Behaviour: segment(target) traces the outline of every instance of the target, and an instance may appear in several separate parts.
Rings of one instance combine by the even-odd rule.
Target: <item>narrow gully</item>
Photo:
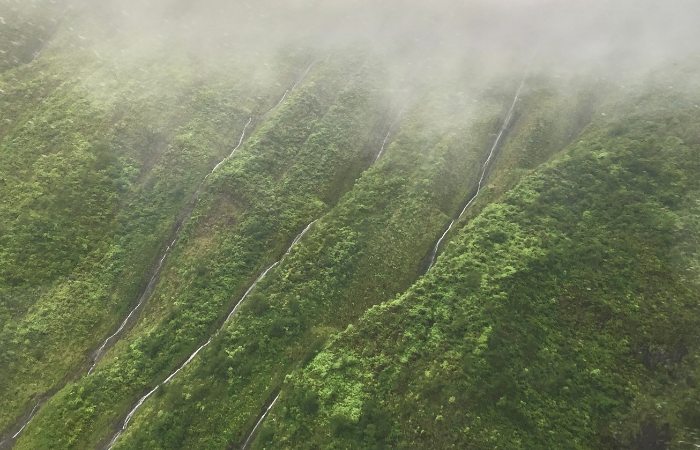
[[[159,387],[166,384],[194,359],[195,356],[211,342],[213,335],[192,353],[179,368],[172,373],[161,383],[157,385],[145,395],[138,400],[136,404],[128,413],[121,428],[109,442],[105,449],[110,450],[118,439],[127,428],[134,415],[147,399],[154,394]],[[265,269],[261,275],[256,279],[226,318],[224,324],[233,316],[247,296],[250,294],[260,280],[274,267],[282,260],[280,260]],[[229,156],[219,163],[205,178],[196,192],[198,198],[201,187],[208,177],[214,173],[221,163],[232,156],[241,145],[243,141],[247,127],[251,124],[252,118],[250,118],[244,129],[238,145],[234,149]],[[292,245],[285,254],[285,257],[291,250],[291,249],[308,230],[315,221],[304,229],[301,234],[293,241]],[[267,115],[281,104],[291,90],[286,90],[281,99],[272,109],[263,115]],[[312,63],[302,77],[305,77],[313,64]],[[293,90],[301,81],[294,84]],[[216,333],[217,335],[221,328]]]
[[[108,350],[115,345],[127,330],[129,326],[134,324],[138,319],[143,308],[154,291],[167,258],[177,243],[181,232],[191,215],[201,194],[203,186],[208,177],[214,173],[222,163],[229,159],[241,146],[245,137],[246,131],[252,121],[252,116],[244,127],[237,146],[221,161],[205,177],[196,189],[180,215],[180,219],[176,220],[177,228],[171,237],[172,239],[158,259],[152,270],[152,276],[138,298],[137,303],[130,311],[115,332],[105,339],[99,348],[93,353],[91,366],[86,375],[91,374]],[[43,404],[51,398],[53,394],[40,396],[37,402],[26,419],[15,425],[15,430],[18,426],[20,430],[0,441],[0,450],[9,449],[13,447],[16,440],[21,434]]]
[[[456,219],[451,220],[450,224],[437,243],[431,257],[431,261],[429,269],[433,266],[437,255],[437,251],[441,243],[445,238],[454,224],[464,213],[477,197],[485,179],[486,173],[495,153],[496,149],[512,118],[516,104],[525,82],[525,78],[523,78],[505,120],[482,168],[477,191],[470,199],[460,212]],[[258,428],[264,421],[281,394],[280,391],[265,410],[253,428],[246,437],[240,450],[246,450],[254,438]],[[372,164],[376,164],[383,155],[385,151],[387,143],[395,125],[406,108],[409,101],[407,101],[397,116],[396,120],[390,125],[388,132],[383,141],[379,151]],[[278,263],[275,263],[271,268]]]
[[[126,417],[122,426],[104,448],[104,450],[111,450],[115,443],[127,428],[134,415],[147,399],[153,395],[159,388],[167,383],[171,380],[185,367],[190,363],[199,352],[210,344],[212,340],[223,328],[228,321],[235,316],[240,307],[248,296],[255,288],[260,281],[273,269],[278,266],[319,219],[316,219],[308,224],[293,240],[291,244],[281,258],[266,268],[249,287],[228,315],[221,326],[207,341],[194,351],[182,365],[161,383],[157,385],[150,391],[138,400],[135,405],[129,412]],[[278,393],[256,424],[253,429],[248,435],[242,448],[247,448],[257,429],[264,420],[269,412],[272,408],[279,397],[280,393]],[[393,129],[407,105],[407,100],[395,120],[390,124],[388,133],[384,139],[379,153],[374,162],[376,162],[384,151],[386,144]],[[302,77],[305,77],[315,62],[313,61]],[[283,100],[288,93],[284,93]],[[298,83],[291,89],[293,90],[299,83]]]
[[[396,118],[389,124],[389,128],[387,133],[383,141],[379,151],[376,156],[372,164],[375,165],[379,161],[386,151],[386,147],[389,142],[389,138],[395,127],[401,118],[409,103],[409,99],[406,99],[401,109],[396,116]]]
[[[242,445],[241,450],[246,450],[252,439],[253,439],[258,428],[261,425],[280,396],[281,392],[275,396],[275,397],[271,403],[266,409],[244,442],[243,447]]]
[[[293,248],[310,228],[318,221],[316,219],[304,228],[300,234],[296,236],[292,243],[281,259],[266,268],[247,290],[239,301],[228,315],[221,327],[203,344],[195,350],[179,368],[172,373],[161,383],[157,385],[145,395],[138,400],[136,404],[128,413],[121,428],[109,442],[105,448],[108,450],[111,449],[118,439],[127,428],[134,415],[147,399],[154,394],[159,387],[164,385],[174,378],[181,370],[188,365],[201,350],[208,346],[214,336],[216,336],[228,320],[234,316],[242,303],[269,271],[275,267],[290,253]],[[291,89],[287,89],[280,100],[273,108],[262,115],[265,116],[275,109],[286,99],[287,95],[295,89],[304,79],[317,60],[313,60],[306,70],[293,86]],[[238,145],[232,152],[229,157],[238,149],[243,141],[245,130],[250,124],[252,119],[249,119]],[[219,163],[205,179],[212,174],[221,163]]]
[[[252,121],[252,116],[245,125],[237,145],[228,156],[221,160],[202,181],[192,195],[185,208],[182,217],[174,234],[172,242],[168,245],[158,261],[155,268],[154,273],[146,287],[140,296],[136,305],[130,312],[115,332],[106,339],[94,354],[93,359],[93,363],[87,374],[91,374],[106,352],[117,342],[121,334],[127,326],[134,323],[139,318],[141,310],[154,291],[165,263],[166,259],[176,244],[180,236],[181,231],[189,219],[200,197],[204,184],[210,175],[211,175],[239,149],[242,144],[245,137],[246,131]]]

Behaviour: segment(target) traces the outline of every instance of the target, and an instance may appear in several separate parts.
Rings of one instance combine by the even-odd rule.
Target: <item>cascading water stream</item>
[[[313,59],[309,66],[299,79],[293,86],[290,90],[291,92],[295,89],[301,84],[308,74],[313,66],[314,66],[317,60],[318,59]]]
[[[177,242],[184,224],[188,221],[193,210],[201,194],[201,190],[206,180],[211,175],[239,149],[243,142],[246,132],[252,121],[252,116],[247,122],[244,127],[237,146],[232,150],[230,154],[223,159],[207,174],[193,194],[191,199],[188,203],[190,207],[188,212],[174,233],[174,238],[170,244],[166,248],[155,268],[154,273],[146,287],[142,293],[135,307],[132,309],[116,331],[105,340],[95,353],[92,365],[88,372],[88,376],[92,373],[108,349],[113,340],[116,341],[119,335],[126,327],[129,323],[138,319],[138,314],[154,290],[167,257]]]
[[[526,69],[526,74],[517,90],[511,106],[491,148],[487,158],[482,166],[476,192],[468,201],[456,218],[451,220],[446,230],[437,242],[432,252],[428,269],[432,268],[436,261],[438,251],[441,244],[449,232],[456,221],[460,219],[465,212],[476,199],[483,187],[487,172],[490,166],[502,137],[508,128],[515,111],[515,107],[525,83],[526,78],[533,60],[538,50],[535,50]]]
[[[408,100],[406,100],[402,108],[397,115],[394,121],[390,122],[389,129],[375,158],[372,165],[376,164],[383,154],[386,148],[386,145],[395,126],[408,105]],[[257,422],[246,438],[242,447],[241,450],[247,449],[249,444],[254,437],[257,430],[271,410],[281,394],[281,392],[276,395],[274,399]],[[289,249],[285,254],[286,257],[289,253],[294,246],[308,230],[312,226],[316,223],[317,219],[309,224],[293,242]],[[255,283],[244,295],[239,304],[242,302],[255,285]],[[256,282],[270,269],[282,261],[280,261],[270,266]],[[232,314],[236,311],[239,305],[236,305]]]
[[[182,225],[179,226],[175,233],[175,238],[167,248],[156,266],[154,273],[146,287],[139,298],[136,306],[132,309],[116,331],[105,340],[95,353],[93,360],[93,364],[89,370],[88,375],[92,373],[98,363],[106,351],[107,347],[114,338],[118,336],[131,320],[134,315],[138,313],[143,305],[150,296],[154,289],[166,258],[176,242],[180,232]]]
[[[389,125],[389,129],[383,141],[379,151],[372,164],[372,165],[376,164],[383,155],[386,149],[386,146],[389,140],[389,138],[396,125],[400,119],[403,113],[406,109],[410,100],[407,99],[393,122]]]
[[[220,328],[203,344],[194,351],[180,367],[168,376],[164,381],[157,385],[150,391],[138,400],[135,406],[129,411],[121,428],[110,441],[105,450],[110,450],[118,439],[127,428],[131,420],[140,407],[144,404],[144,402],[156,392],[158,388],[166,384],[170,381],[194,359],[199,352],[209,345],[214,337],[222,330],[225,325],[236,313],[244,301],[262,279],[274,268],[279,265],[317,221],[318,219],[308,224],[296,237],[280,259],[266,268],[256,279],[246,291],[228,315]],[[268,410],[273,406],[274,400]]]
[[[40,405],[40,403],[37,403],[32,410],[27,421],[12,437],[12,439],[16,439],[33,418],[35,416],[36,412]]]
[[[296,89],[303,81],[313,66],[316,62],[315,58],[309,66],[302,75],[295,83],[291,88],[286,90],[279,101],[269,110],[261,116],[265,116],[270,113],[282,104],[288,95]]]
[[[149,392],[141,398],[127,415],[124,423],[122,427],[108,443],[107,450],[111,449],[114,444],[121,435],[127,428],[129,423],[137,411],[149,397],[153,395],[159,387],[167,383],[171,380],[185,367],[190,363],[201,350],[208,346],[213,338],[213,335],[202,345],[196,349],[180,367],[171,374],[161,383],[157,385]],[[315,223],[318,219],[309,223],[293,241],[280,260],[267,267],[258,277],[246,291],[242,297],[225,319],[224,324],[235,315],[240,306],[261,280],[289,254],[294,247]],[[316,61],[314,60],[291,89],[287,89],[284,93],[282,97],[273,108],[266,112],[263,116],[268,114],[279,106],[294,89],[302,82],[313,66]],[[243,141],[247,127],[251,124],[252,118],[250,118],[244,129],[238,144],[233,150],[230,155],[214,167],[214,168],[205,178],[202,183],[212,174],[226,159],[230,158],[241,145]],[[215,334],[216,335],[221,329],[220,327]]]
[[[244,127],[242,134],[237,145],[227,157],[226,157],[217,164],[208,175],[206,175],[202,183],[211,175],[218,169],[218,167],[228,160],[228,159],[232,157],[235,152],[239,149],[243,142],[247,128],[249,127],[252,121],[252,117],[250,117],[248,121]]]
[[[32,409],[27,418],[22,425],[20,429],[11,436],[4,439],[0,442],[0,449],[4,448],[4,444],[9,443],[11,445],[7,448],[12,448],[13,443],[20,435],[26,427],[29,424],[45,401],[46,400],[40,398]]]
[[[138,318],[138,314],[154,290],[167,257],[176,244],[183,226],[189,218],[200,196],[202,187],[208,178],[227,160],[240,148],[244,140],[247,129],[252,124],[252,117],[250,117],[243,130],[237,146],[207,174],[193,194],[189,204],[191,208],[176,230],[172,242],[166,248],[154,269],[154,273],[138,300],[136,305],[130,312],[115,332],[106,339],[94,354],[92,365],[88,372],[88,376],[92,373],[112,342],[116,342],[119,335],[129,324]],[[211,342],[211,337],[207,342],[194,351],[184,363],[166,379],[138,401],[136,405],[129,413],[122,428],[110,442],[108,448],[112,447],[114,443],[126,428],[133,416],[140,407],[160,386],[166,384],[194,359],[197,354]],[[263,277],[273,268],[279,264],[317,220],[314,220],[296,237],[281,259],[268,267],[263,272],[248,289],[227,317],[226,322],[235,314],[242,303]],[[10,437],[0,441],[0,448],[10,441],[10,448],[36,414],[38,410],[50,397],[50,395],[39,400],[35,405],[19,430]],[[286,90],[281,98],[265,115],[277,108],[286,98],[289,94],[301,84],[312,68],[316,61],[315,59],[291,88]],[[69,5],[59,17],[59,21],[71,7]],[[40,55],[42,49],[34,55],[32,62]]]
[[[239,301],[228,315],[225,320],[227,321],[236,314],[239,308],[242,303],[257,285],[259,281],[261,281],[267,274],[271,270],[278,265],[280,261],[277,261],[266,268],[253,283],[246,291]]]
[[[154,274],[139,298],[136,305],[130,312],[115,332],[106,339],[94,354],[92,365],[88,372],[88,376],[92,373],[110,346],[117,341],[119,336],[129,324],[137,320],[140,311],[154,290],[167,257],[177,242],[180,232],[192,213],[201,193],[205,182],[214,172],[240,148],[245,138],[246,132],[252,121],[251,116],[244,127],[237,146],[207,174],[193,194],[187,205],[185,216],[176,230],[172,242],[166,248],[155,267]],[[111,448],[116,440],[126,428],[130,420],[141,405],[163,384],[168,382],[188,364],[196,355],[200,351],[211,342],[211,338],[201,346],[173,373],[162,383],[157,386],[150,392],[140,399],[136,406],[130,412],[121,431],[113,439],[107,448]],[[15,434],[0,441],[0,450],[9,449],[13,447],[16,440],[36,414],[42,405],[54,395],[47,393],[42,395],[25,421],[21,423],[21,427]],[[262,278],[285,257],[317,220],[315,220],[306,227],[294,241],[281,260],[268,267],[256,280],[229,315],[226,320],[233,316],[242,302]],[[287,89],[277,104],[263,115],[267,115],[281,104],[291,92],[301,84],[316,62],[314,59],[302,75],[295,83],[291,89]],[[61,15],[59,19],[72,7],[68,6]],[[40,55],[36,54],[34,59]],[[5,446],[8,442],[10,446]]]
[[[459,214],[456,219],[452,219],[448,226],[448,227],[437,242],[431,255],[430,263],[428,269],[432,268],[436,261],[438,250],[443,240],[444,240],[454,224],[465,212],[468,208],[475,200],[483,187],[484,180],[488,169],[495,153],[497,147],[500,142],[501,138],[509,125],[519,96],[524,84],[524,79],[517,91],[510,109],[491,148],[487,158],[482,166],[476,192],[465,205]]]
[[[88,372],[88,376],[92,373],[106,352],[118,339],[120,335],[129,324],[137,320],[140,312],[145,304],[152,294],[157,284],[166,259],[176,244],[184,225],[188,221],[193,210],[201,194],[202,187],[209,176],[215,172],[220,165],[233,156],[233,155],[241,146],[244,140],[247,129],[252,122],[252,116],[244,127],[238,143],[231,153],[216,165],[209,174],[207,174],[193,194],[185,209],[185,216],[180,223],[175,232],[172,240],[158,260],[153,271],[151,278],[139,297],[136,306],[132,308],[115,332],[105,339],[101,345],[95,352],[93,358],[93,363]],[[20,435],[39,410],[38,409],[50,398],[50,395],[44,395],[36,404],[27,418],[22,424],[21,428],[13,435],[9,438],[0,441],[0,449],[8,442],[14,442]],[[152,392],[142,400],[144,400],[149,397]]]
[[[393,122],[389,125],[389,129],[383,141],[379,151],[372,164],[372,165],[376,164],[383,154],[386,148],[386,145],[395,126],[408,105],[408,101],[407,99],[402,108]],[[255,435],[255,433],[267,416],[281,394],[281,392],[279,392],[260,418],[245,440],[241,450],[246,450],[249,444]],[[312,226],[316,223],[317,219],[309,224],[292,243],[292,244],[285,254],[287,256],[294,246],[308,230]],[[238,307],[255,285],[255,282],[244,295],[232,312],[233,315]],[[280,260],[268,268],[256,281],[256,283],[272,268],[282,261]]]
[[[376,157],[373,163],[374,164],[376,164],[383,154],[385,149],[385,147],[391,133],[391,128],[384,139],[379,152]]]
[[[289,90],[286,90],[282,97],[279,101],[271,110],[273,110],[279,106],[285,99],[287,95],[289,92]]]
[[[246,439],[240,450],[246,450],[251,440],[255,435],[256,430],[261,424],[269,413],[272,408],[279,397],[280,393],[279,392],[271,403],[267,408],[254,427]]]

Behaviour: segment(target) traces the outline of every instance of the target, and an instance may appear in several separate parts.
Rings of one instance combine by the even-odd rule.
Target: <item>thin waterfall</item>
[[[173,240],[166,248],[155,268],[154,273],[138,300],[136,306],[132,309],[116,331],[105,340],[95,353],[92,365],[88,372],[88,376],[92,373],[112,343],[117,341],[118,336],[129,324],[137,320],[140,311],[154,290],[167,257],[176,244],[183,226],[189,218],[198,200],[205,182],[216,170],[240,148],[245,138],[247,129],[252,123],[251,116],[244,127],[238,143],[231,153],[216,165],[209,174],[207,174],[193,194],[188,204],[190,207],[189,212],[175,231]],[[200,347],[173,373],[164,381],[139,400],[136,405],[129,413],[122,428],[106,447],[110,449],[126,428],[134,414],[147,399],[162,385],[168,382],[188,364],[196,355],[200,351],[211,342],[211,338]],[[227,321],[234,315],[242,302],[264,276],[288,255],[291,250],[316,221],[314,220],[298,235],[280,261],[268,267],[246,292],[242,298],[227,317]],[[9,449],[13,446],[14,442],[36,414],[38,410],[53,395],[46,395],[44,399],[39,400],[22,426],[13,436],[0,441],[0,449],[6,442],[11,442]],[[314,59],[303,74],[291,89],[287,89],[281,99],[268,113],[275,109],[286,99],[287,95],[301,84],[316,62]],[[71,8],[69,7],[62,13],[60,18]]]
[[[150,391],[138,400],[135,406],[129,411],[121,428],[110,441],[105,450],[110,450],[114,444],[127,428],[131,420],[135,414],[148,398],[152,396],[159,388],[169,382],[193,360],[199,352],[209,345],[214,337],[223,329],[225,325],[237,312],[244,301],[257,285],[271,270],[279,265],[312,227],[318,219],[308,224],[294,239],[286,251],[280,259],[267,267],[256,279],[246,291],[228,315],[222,325],[206,342],[196,349],[178,369],[173,372],[161,383],[157,385]]]
[[[279,397],[281,393],[280,391],[275,398],[265,411],[245,440],[241,450],[245,450],[253,438],[257,429],[265,419]],[[408,104],[408,99],[394,121],[389,125],[389,129],[383,141],[379,151],[372,165],[376,164],[383,154],[387,143],[394,127],[402,115]],[[312,226],[316,223],[317,219],[309,224],[295,240],[293,241],[291,246],[285,254],[286,257],[294,246],[308,230]],[[242,302],[252,288],[253,285],[240,301]],[[237,305],[233,312],[239,306]]]
[[[254,436],[257,429],[264,420],[272,408],[279,397],[280,393],[279,392],[271,403],[267,408],[250,433],[242,446],[241,450],[247,449],[249,443]]]
[[[15,433],[12,437],[12,439],[16,439],[21,433],[24,429],[31,421],[35,415],[41,403],[37,403],[34,407],[30,413],[29,417],[25,424],[20,428],[20,430]]]
[[[227,321],[236,314],[240,306],[247,297],[253,290],[257,285],[267,274],[271,270],[279,264],[279,260],[266,268],[260,275],[246,291],[242,297],[232,310],[227,316],[226,321]]]
[[[391,128],[384,139],[379,152],[376,157],[373,163],[374,164],[376,164],[383,154],[385,149],[385,147],[391,133]]]
[[[279,101],[273,108],[274,109],[278,107],[285,99],[289,92],[289,90],[286,90],[282,97]]]
[[[401,109],[397,115],[394,121],[390,124],[388,132],[383,141],[379,151],[372,164],[372,165],[376,164],[383,155],[386,149],[386,146],[389,140],[389,138],[394,128],[400,119],[407,107],[410,99],[406,99]]]
[[[237,145],[228,156],[221,160],[212,170],[208,175],[206,175],[203,181],[205,180],[217,170],[219,166],[225,162],[232,157],[235,152],[239,149],[243,142],[247,128],[248,128],[252,121],[252,117],[250,117],[248,121],[244,127],[242,134]]]
[[[428,269],[429,270],[434,264],[436,260],[438,250],[443,240],[444,240],[451,229],[455,222],[454,218],[450,222],[447,229],[446,230],[439,239],[436,244],[431,255],[430,263]]]
[[[95,352],[93,358],[93,362],[87,374],[90,375],[94,370],[109,348],[118,340],[119,336],[129,324],[135,322],[138,318],[140,312],[154,291],[167,258],[179,239],[180,234],[185,224],[189,218],[198,200],[205,182],[210,175],[214,173],[219,166],[233,155],[241,146],[244,140],[247,129],[252,122],[252,116],[246,124],[239,139],[238,145],[234,148],[230,154],[217,164],[214,168],[202,181],[193,194],[185,209],[186,213],[175,231],[173,239],[158,260],[153,271],[154,272],[145,288],[139,297],[136,306],[134,306],[115,332],[106,338],[101,345]],[[24,421],[20,429],[11,437],[0,442],[0,447],[7,442],[16,440],[36,414],[38,410],[51,396],[46,396],[43,399],[39,400],[32,410],[26,421]],[[152,394],[155,390],[148,394],[149,397]]]
[[[208,177],[216,171],[219,166],[232,157],[235,152],[240,148],[244,140],[247,129],[253,121],[250,117],[244,127],[238,143],[228,156],[221,160],[203,180],[195,191],[189,203],[190,207],[189,212],[179,225],[174,234],[174,238],[170,244],[166,248],[162,256],[159,260],[155,268],[154,273],[146,287],[140,296],[136,306],[132,309],[116,331],[105,340],[95,353],[92,365],[88,372],[88,376],[92,373],[108,349],[108,347],[126,327],[130,323],[138,318],[138,314],[146,302],[152,294],[158,281],[166,259],[178,240],[182,229],[189,218],[201,194],[201,189]]]
[[[523,88],[533,60],[537,53],[537,50],[535,50],[526,69],[526,73],[517,90],[511,106],[491,148],[487,158],[482,166],[476,192],[468,201],[462,209],[458,216],[450,222],[446,230],[437,242],[432,252],[428,269],[432,268],[436,261],[438,251],[441,244],[456,221],[460,219],[465,212],[475,200],[483,187],[487,172],[496,152],[496,150],[513,117],[516,105]]]
[[[308,74],[313,66],[314,66],[317,60],[317,59],[312,60],[312,61],[309,66],[299,79],[293,86],[290,91],[292,91],[298,87],[301,84]]]
[[[0,450],[4,444],[9,442],[10,444],[8,448],[12,448],[15,440],[19,437],[26,427],[32,420],[35,416],[39,409],[47,399],[40,398],[34,406],[19,430],[11,436],[4,439],[0,442]]]
[[[137,411],[150,396],[161,386],[167,383],[171,380],[186,366],[193,360],[196,355],[210,343],[213,337],[210,337],[206,342],[194,351],[182,365],[148,393],[139,399],[137,403],[128,414],[122,427],[109,442],[107,450],[111,449],[115,442],[127,428],[129,423]],[[265,276],[285,258],[315,223],[318,219],[309,223],[293,241],[280,260],[267,267],[250,286],[239,301],[225,319],[224,324],[234,316],[243,302]],[[290,89],[286,90],[281,99],[267,114],[276,108],[286,99],[287,95],[297,87],[301,83],[315,63],[314,59],[297,83]],[[239,148],[243,141],[247,127],[251,124],[252,117],[246,125],[238,145],[231,153],[228,157],[231,157],[235,151]],[[207,177],[213,173],[221,163],[219,163]],[[216,331],[215,336],[222,329],[224,325]]]
[[[309,66],[295,84],[291,88],[286,90],[279,101],[270,109],[262,115],[265,116],[270,113],[282,104],[289,94],[295,90],[303,81],[313,66],[317,62],[314,59]]]

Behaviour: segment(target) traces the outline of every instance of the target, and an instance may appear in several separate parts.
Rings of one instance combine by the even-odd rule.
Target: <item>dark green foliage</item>
[[[68,442],[70,433],[80,434],[82,440],[101,439],[109,430],[106,423],[124,412],[151,380],[161,379],[180,364],[220,323],[266,262],[279,256],[303,227],[327,207],[317,198],[351,160],[363,159],[361,140],[349,141],[345,135],[350,128],[356,137],[362,133],[364,121],[371,121],[380,111],[379,99],[368,100],[366,93],[351,80],[336,75],[339,68],[355,61],[340,61],[318,66],[314,79],[300,88],[283,103],[249,140],[233,160],[219,168],[211,178],[172,258],[172,269],[163,274],[164,286],[150,303],[168,305],[174,297],[178,300],[166,319],[153,309],[153,327],[115,348],[119,358],[109,361],[93,375],[82,380],[79,385],[105,385],[108,389],[81,397],[91,409],[73,429],[66,427],[43,429],[38,442]],[[251,377],[254,367],[248,356],[229,361],[220,341],[215,341],[211,348],[216,356],[206,368],[213,376],[225,380],[232,369],[243,381]],[[307,325],[300,319],[280,318],[263,328],[278,339],[302,332]],[[57,423],[65,416],[77,416],[79,412],[66,403],[56,399],[42,408],[42,420]],[[310,176],[306,169],[322,156],[321,150],[331,152],[313,182],[305,185],[295,181]],[[270,308],[259,300],[252,309],[262,315]],[[89,420],[105,424],[97,433],[86,427]],[[259,341],[251,336],[248,354],[254,356]],[[169,425],[158,429],[179,433],[189,428]],[[346,90],[337,98],[325,95],[324,91],[334,92],[338,88]],[[176,436],[166,442],[183,442]],[[288,307],[294,312],[297,308],[292,301]],[[222,231],[225,223],[226,232],[212,233],[213,229]],[[32,438],[28,430],[26,443]],[[171,395],[180,395],[176,388]]]
[[[318,399],[318,394],[313,391],[308,391],[301,400],[299,405],[300,409],[303,413],[307,415],[314,414],[318,411],[319,404]]]

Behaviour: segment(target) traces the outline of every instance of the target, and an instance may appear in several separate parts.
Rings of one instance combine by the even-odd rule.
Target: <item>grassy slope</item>
[[[672,448],[693,448],[698,426],[698,279],[699,155],[699,112],[690,99],[699,90],[685,74],[693,72],[690,64],[674,78],[661,71],[639,90],[610,96],[582,137],[560,158],[527,177],[498,202],[488,206],[458,234],[432,271],[396,300],[369,310],[358,323],[340,334],[303,370],[295,371],[255,444],[255,448],[490,448],[649,448],[655,439],[671,441]]]
[[[75,33],[59,33],[51,48],[34,63],[4,72],[0,81],[6,121],[0,125],[1,192],[0,263],[0,403],[0,429],[5,429],[31,402],[31,397],[50,389],[84,360],[84,353],[97,345],[119,322],[145,282],[156,255],[162,249],[178,213],[206,173],[235,146],[248,115],[270,107],[283,90],[278,83],[292,83],[304,59],[291,57],[268,70],[261,67],[261,56],[244,53],[213,70],[206,60],[187,60],[163,51],[162,44],[152,42],[104,41],[98,49],[101,55],[114,55],[110,60],[75,46]]]

